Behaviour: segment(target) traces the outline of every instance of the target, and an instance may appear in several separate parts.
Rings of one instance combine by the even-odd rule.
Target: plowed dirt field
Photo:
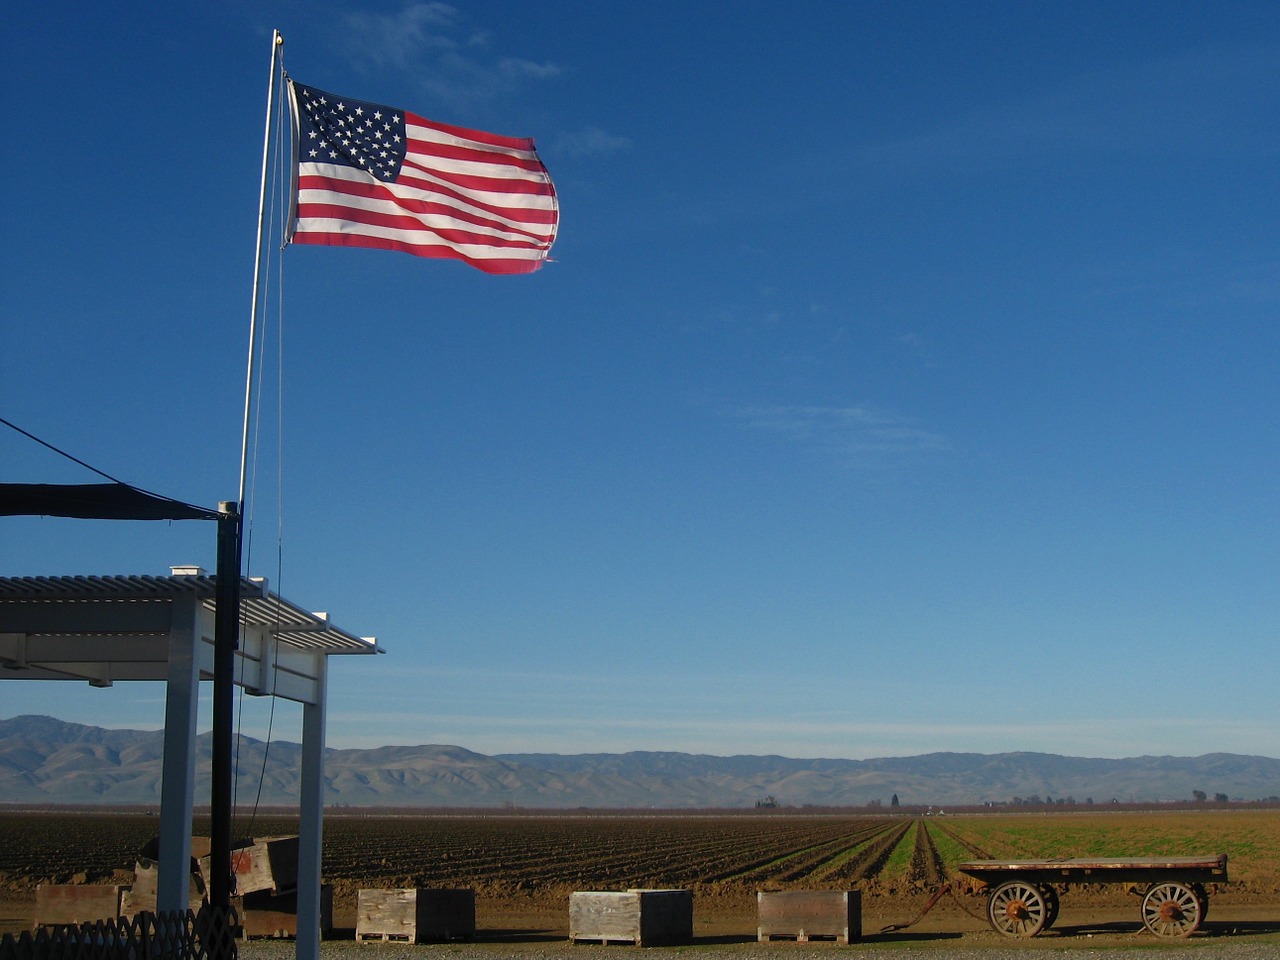
[[[932,891],[949,879],[957,888],[916,924],[881,939],[997,941],[984,918],[985,900],[954,868],[964,860],[988,858],[1179,856],[1228,853],[1231,882],[1211,891],[1212,909],[1206,935],[1280,937],[1280,810],[1207,810],[934,816],[793,813],[549,814],[490,813],[399,815],[337,811],[325,815],[324,880],[334,886],[335,926],[350,937],[358,888],[462,886],[475,888],[481,937],[493,940],[563,940],[567,935],[567,897],[574,890],[680,887],[694,890],[695,933],[700,939],[733,941],[754,935],[756,890],[853,888],[862,892],[864,934],[916,919]],[[129,883],[136,854],[157,830],[158,818],[146,814],[96,811],[0,812],[0,932],[31,928],[37,883]],[[1062,895],[1062,919],[1036,942],[1107,939],[1133,940],[1138,934],[1138,899],[1116,884],[1074,886]],[[261,815],[236,821],[236,835],[264,837],[296,833],[295,818]],[[195,819],[195,832],[207,832],[207,821]]]

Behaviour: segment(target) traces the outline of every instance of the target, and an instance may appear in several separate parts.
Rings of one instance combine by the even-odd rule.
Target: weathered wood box
[[[569,913],[570,941],[575,943],[581,940],[606,942],[625,941],[641,946],[687,944],[693,940],[693,896],[690,890],[651,890],[633,889],[623,892],[575,892],[570,895]]]
[[[137,910],[154,911],[157,893],[159,857],[159,837],[154,837],[145,844],[136,859],[133,882],[127,894],[131,904],[141,904]],[[210,841],[208,837],[192,836],[191,841],[189,900],[197,904],[208,892],[202,868],[202,858],[207,859]],[[132,915],[135,910],[125,915]]]
[[[389,941],[416,943],[452,940],[469,940],[475,936],[475,892],[468,888],[454,889],[411,888],[407,889],[363,889],[358,891],[357,906],[356,938],[358,942]]]
[[[244,937],[296,938],[298,930],[298,895],[296,890],[281,894],[273,894],[263,891],[247,894],[237,899],[236,905]],[[333,933],[333,890],[331,885],[325,884],[320,887],[320,934],[322,939],[328,939]]]
[[[157,895],[155,891],[138,893],[126,888],[121,895],[120,914],[126,917],[133,917],[142,912],[155,912],[157,908]],[[205,894],[192,888],[188,892],[187,909],[197,913],[205,903]]]
[[[123,916],[132,917],[141,912],[153,912],[157,909],[158,889],[158,862],[143,856],[136,860],[133,885],[121,891],[120,911]],[[199,872],[196,860],[192,859],[191,863],[192,871],[189,875],[187,887],[187,908],[197,912],[203,904],[207,893],[203,879]]]
[[[126,887],[118,885],[74,884],[38,884],[36,894],[35,926],[40,926],[52,924],[77,924],[118,918],[121,914],[121,896]]]
[[[817,939],[834,940],[845,944],[861,938],[861,891],[821,890],[798,890],[794,891],[760,891],[757,895],[758,919],[758,941],[763,942],[779,939],[806,942]]]
[[[296,836],[255,839],[251,842],[231,849],[231,867],[237,894],[242,895],[264,891],[277,895],[296,889],[300,838]],[[205,855],[199,859],[200,870],[207,883],[212,874],[211,858]]]

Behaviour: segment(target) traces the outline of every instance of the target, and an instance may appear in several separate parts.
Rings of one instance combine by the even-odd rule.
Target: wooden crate
[[[273,838],[260,838],[233,848],[231,852],[231,867],[235,882],[235,893],[241,896],[262,891],[277,895],[296,889],[299,851],[299,838],[295,836]],[[205,855],[199,859],[200,870],[207,883],[212,869],[211,856]]]
[[[141,912],[154,912],[157,907],[159,862],[146,854],[158,854],[157,841],[153,841],[144,848],[144,853],[136,860],[132,885],[122,891],[120,909],[122,915],[132,917]],[[190,873],[188,877],[188,908],[197,912],[205,901],[207,890],[196,858],[191,858],[190,863]],[[193,837],[193,850],[196,841]]]
[[[647,890],[633,889],[623,892],[575,892],[570,895],[569,914],[570,942],[585,940],[607,943],[613,941],[631,942],[638,946],[686,944],[693,939],[693,898],[690,890]]]
[[[470,888],[450,889],[363,889],[358,891],[356,935],[357,942],[388,941],[416,943],[451,940],[469,940],[475,936],[475,892]]]
[[[143,901],[150,900],[153,904],[157,896],[159,863],[158,859],[142,854],[135,860],[134,876],[130,891],[136,899]],[[189,862],[190,876],[188,884],[190,896],[194,898],[202,898],[207,891],[206,884],[200,862],[194,856]]]
[[[122,891],[120,909],[121,915],[127,917],[133,917],[142,912],[155,912],[157,908],[157,894],[155,890],[140,892],[127,888]],[[197,890],[194,884],[189,888],[187,908],[197,913],[206,901],[203,891]]]
[[[78,924],[118,918],[121,914],[121,896],[126,887],[117,885],[75,884],[38,884],[36,894],[35,926],[54,924]]]
[[[192,835],[190,849],[190,856],[197,860],[208,855],[211,844],[210,838],[206,836]],[[159,860],[159,836],[154,836],[145,843],[139,852],[139,858],[153,860]]]
[[[834,940],[846,944],[861,938],[861,891],[821,890],[798,890],[794,891],[760,891],[757,895],[758,917],[758,941],[763,942],[782,939],[806,942],[818,939]]]
[[[277,895],[262,891],[247,894],[237,899],[237,910],[245,937],[297,938],[298,918],[297,890]],[[330,938],[333,928],[333,894],[332,885],[321,885],[320,894],[320,934],[323,939]]]

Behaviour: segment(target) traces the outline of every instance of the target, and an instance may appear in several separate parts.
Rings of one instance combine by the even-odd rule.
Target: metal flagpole
[[[264,137],[254,269],[247,371],[246,380],[239,487],[239,500],[242,514],[245,498],[249,431],[258,311],[260,296],[262,253],[265,223],[265,208],[270,152],[270,134],[275,99],[278,63],[284,39],[278,30],[273,30],[271,64]]]
[[[254,267],[238,497],[237,502],[220,504],[223,517],[219,524],[219,537],[215,626],[210,853],[211,871],[209,897],[216,916],[228,917],[232,893],[231,846],[234,686],[234,659],[239,633],[240,581],[242,576],[245,501],[250,418],[255,365],[267,183],[270,152],[270,137],[279,62],[283,39],[278,29],[273,32]],[[226,936],[214,937],[215,960],[235,956],[235,942]]]

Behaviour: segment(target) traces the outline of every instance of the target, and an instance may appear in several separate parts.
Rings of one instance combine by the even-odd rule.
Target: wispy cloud
[[[558,77],[564,73],[564,68],[553,63],[537,63],[526,60],[514,58],[506,58],[498,62],[498,69],[506,76],[517,78],[547,79]]]
[[[345,16],[347,47],[356,58],[368,65],[413,69],[431,60],[456,52],[461,46],[454,34],[458,31],[459,17],[456,8],[444,3],[423,3],[409,6],[389,15],[366,12],[352,12]]]
[[[633,141],[627,137],[611,134],[597,127],[590,127],[574,132],[568,132],[560,135],[551,143],[551,152],[577,159],[613,154],[630,149]]]
[[[1271,726],[1263,722],[1194,720],[1180,724],[1161,719],[1115,717],[1025,723],[973,723],[856,721],[734,717],[718,718],[668,712],[658,715],[633,713],[575,714],[563,709],[522,716],[494,716],[484,712],[408,712],[372,729],[357,716],[331,715],[332,745],[369,747],[416,742],[454,743],[482,753],[537,752],[573,753],[666,750],[721,755],[770,753],[800,758],[868,759],[945,752],[999,753],[1032,750],[1074,756],[1117,758],[1145,755],[1193,755],[1221,751],[1274,756],[1280,745]],[[388,737],[387,730],[398,730],[398,737]]]
[[[469,20],[458,8],[444,2],[410,3],[393,13],[353,12],[344,16],[342,44],[355,66],[371,71],[397,70],[420,84],[422,108],[443,108],[464,114],[478,105],[518,93],[529,84],[553,79],[565,73],[565,67],[556,63],[534,61],[493,51],[489,35]]]
[[[814,445],[833,452],[855,455],[860,454],[897,455],[950,450],[952,445],[942,435],[924,428],[906,418],[894,416],[863,405],[843,406],[774,405],[770,406],[750,406],[739,409],[735,414],[753,428],[804,444]]]

